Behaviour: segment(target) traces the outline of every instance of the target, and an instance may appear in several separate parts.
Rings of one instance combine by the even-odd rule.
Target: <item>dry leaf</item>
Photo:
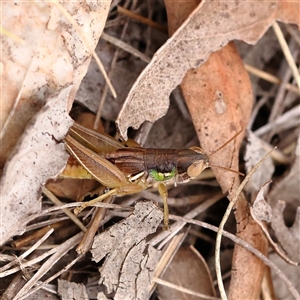
[[[97,300],[109,300],[109,298],[107,298],[103,292],[101,292],[97,294]]]
[[[143,240],[139,243],[129,251],[124,261],[119,281],[120,283],[116,291],[114,298],[115,300],[132,299],[148,299],[151,283],[151,278],[154,271],[158,263],[161,253],[153,247],[146,244],[145,240]]]
[[[247,175],[259,161],[266,155],[268,151],[264,148],[264,142],[259,138],[251,131],[248,131],[247,138],[248,143],[247,144],[245,153],[244,157],[246,169]],[[245,188],[246,191],[252,195],[252,194],[257,192],[263,184],[271,179],[275,169],[273,162],[271,157],[269,156],[262,164],[260,167],[251,177]]]
[[[2,51],[3,77],[3,85],[1,105],[1,129],[12,110],[18,94],[21,90],[21,95],[2,141],[2,150],[0,160],[0,166],[3,166],[12,149],[25,128],[27,123],[39,110],[45,103],[45,98],[61,88],[73,84],[73,96],[70,100],[70,105],[82,79],[86,72],[91,56],[77,31],[55,6],[50,3],[35,2],[16,5],[12,2],[4,2],[2,8],[4,12],[1,26],[23,39],[25,43],[21,45],[7,36],[1,36],[5,43]],[[62,3],[76,21],[81,25],[86,38],[92,46],[96,44],[104,26],[108,11],[109,1],[96,3],[94,2],[83,5],[69,1]]]
[[[108,229],[107,231],[100,234],[95,238],[91,252],[96,263],[106,256],[105,262],[100,269],[101,276],[100,283],[103,283],[107,288],[108,293],[116,291],[115,299],[124,299],[124,295],[127,295],[128,299],[134,299],[137,292],[143,298],[149,293],[151,274],[159,258],[159,252],[145,243],[145,238],[156,230],[162,220],[163,214],[155,202],[140,202],[135,205],[135,209],[134,213],[124,220]]]
[[[267,192],[269,188],[269,184],[272,182],[270,181],[264,184],[259,191],[254,201],[250,210],[252,217],[256,220],[263,221],[267,221],[265,222],[270,223],[272,218],[272,210],[271,206],[267,203],[264,196]]]
[[[300,161],[300,136],[298,137],[297,146],[295,152],[295,156],[296,156],[291,168],[288,172],[280,181],[275,184],[268,197],[272,207],[276,206],[277,200],[283,200],[289,204],[290,210],[292,214],[291,219],[293,219],[296,208],[300,205],[300,201],[299,197],[300,191],[300,167],[299,169]]]
[[[300,205],[299,198],[300,176],[299,172],[300,158],[300,137],[298,137],[297,145],[295,153],[296,157],[292,167],[284,178],[279,181],[271,191],[269,195],[270,203],[273,208],[273,216],[271,225],[278,239],[290,258],[295,261],[299,261],[300,238],[299,234],[300,222],[300,217],[299,210]],[[295,220],[293,225],[289,229],[286,225],[286,222],[293,222]],[[286,205],[287,202],[289,208],[288,212],[283,215]]]
[[[17,4],[12,2],[4,2],[2,8],[4,12],[1,26],[24,40],[24,44],[20,44],[8,36],[2,36],[3,44],[2,54],[3,78],[0,119],[2,132],[0,166],[3,167],[20,137],[26,128],[28,123],[32,124],[31,129],[27,129],[14,156],[6,166],[5,173],[1,181],[1,194],[2,198],[1,219],[6,224],[1,224],[0,245],[14,234],[21,233],[24,219],[30,214],[40,210],[40,187],[48,178],[52,178],[60,172],[68,156],[64,151],[64,145],[59,143],[65,135],[71,123],[68,114],[69,109],[79,85],[87,69],[91,55],[78,32],[52,3],[37,2]],[[98,40],[104,26],[110,2],[93,2],[82,4],[69,1],[62,4],[81,27],[85,37],[91,45],[95,45]],[[3,126],[9,120],[8,125]],[[20,91],[20,97],[17,96]]]
[[[234,44],[230,44],[217,52],[212,54],[207,62],[199,68],[188,72],[185,77],[181,86],[199,139],[201,144],[201,148],[208,154],[213,152],[223,145],[239,131],[242,131],[232,142],[214,154],[209,156],[209,160],[211,165],[226,167],[234,170],[238,170],[238,155],[240,146],[243,139],[243,131],[246,128],[250,115],[253,101],[250,80],[237,51]],[[217,179],[223,191],[233,194],[239,183],[239,178],[238,174],[217,168],[212,168]]]
[[[68,155],[65,150],[64,144],[61,142],[72,123],[72,121],[67,112],[67,104],[73,87],[72,85],[64,89],[55,97],[48,99],[45,107],[36,117],[32,125],[28,127],[24,133],[19,145],[17,145],[15,154],[6,165],[0,185],[1,210],[0,211],[0,244],[2,244],[13,235],[17,234],[21,234],[24,229],[24,220],[30,215],[40,211],[41,207],[40,196],[41,198],[41,184],[44,184],[48,178],[54,177],[64,169]]]
[[[296,267],[288,264],[280,257],[275,253],[270,253],[269,257],[271,261],[275,263],[278,268],[284,272],[291,282],[291,283],[295,288],[298,292],[300,289],[300,280],[299,282],[300,274],[300,267],[298,266]],[[272,275],[273,286],[276,287],[276,299],[281,300],[285,300],[294,299],[294,297],[291,297],[291,291],[290,291],[288,286],[284,283],[282,279],[280,278],[279,278],[271,269]]]
[[[191,291],[209,296],[216,296],[213,284],[209,270],[206,263],[204,259],[195,249],[193,250],[189,247],[181,247],[172,260],[166,271],[162,277],[162,279],[183,288],[190,289]],[[160,300],[169,299],[196,299],[207,299],[204,298],[193,296],[162,285],[158,285],[157,290],[158,296]]]
[[[259,297],[261,290],[261,285],[265,270],[265,265],[259,258],[255,257],[246,249],[238,245],[235,245],[232,262],[232,269],[230,286],[228,298],[231,299],[256,299]],[[248,204],[243,193],[241,194],[236,204],[236,209],[235,216],[237,224],[237,236],[241,238],[265,255],[268,253],[268,242],[260,227],[249,214]]]
[[[51,191],[56,196],[61,198],[70,199],[74,201],[81,199],[82,199],[91,191],[92,191],[98,187],[99,185],[97,181],[88,179],[80,179],[62,178],[58,178],[60,179],[49,180],[46,185],[47,189]]]
[[[284,201],[278,201],[276,205],[272,210],[273,214],[273,219],[272,217],[271,225],[282,247],[286,252],[289,258],[295,261],[300,262],[299,252],[300,246],[300,207],[298,207],[294,223],[290,228],[286,226],[283,216],[283,213],[286,205]]]
[[[58,294],[60,295],[61,299],[62,300],[88,300],[89,298],[86,291],[85,287],[83,284],[79,284],[72,282],[71,282],[64,280],[60,280],[59,278],[58,283]]]
[[[182,80],[187,70],[198,67],[206,61],[211,53],[220,49],[230,41],[235,39],[244,41],[253,44],[260,38],[276,18],[278,6],[278,2],[260,1],[255,3],[244,1],[237,2],[209,1],[203,1],[190,16],[174,34],[156,53],[151,62],[142,73],[133,86],[127,98],[124,106],[117,120],[117,125],[122,136],[127,139],[126,131],[129,126],[137,128],[146,120],[153,122],[165,114],[169,105],[169,96],[171,92]]]
[[[280,0],[278,4],[277,14],[276,18],[280,21],[286,23],[293,23],[298,25],[299,31],[300,29],[300,20],[299,16],[300,12],[300,5],[299,1],[292,1]]]

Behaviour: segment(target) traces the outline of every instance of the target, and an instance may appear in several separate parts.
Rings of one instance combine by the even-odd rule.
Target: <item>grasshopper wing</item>
[[[126,184],[127,180],[123,173],[114,165],[107,160],[103,157],[92,150],[86,147],[74,139],[72,136],[68,135],[65,139],[65,142],[68,150],[85,169],[98,181],[105,186],[111,188],[115,188],[120,187]]]
[[[71,128],[70,127],[69,135],[71,136],[78,141],[85,147],[90,149],[99,154],[102,154],[108,152],[112,152],[125,147],[122,143],[119,142],[115,139],[110,136],[105,134],[101,134],[92,130],[90,130],[76,123],[75,122]]]

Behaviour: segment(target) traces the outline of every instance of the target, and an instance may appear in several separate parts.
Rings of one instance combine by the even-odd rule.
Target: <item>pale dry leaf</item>
[[[270,205],[266,202],[265,197],[264,195],[268,192],[271,181],[268,181],[260,188],[250,210],[252,217],[256,220],[263,221],[267,221],[265,222],[270,223],[272,218],[272,209]]]
[[[29,121],[40,109],[45,103],[45,99],[66,86],[73,85],[72,95],[69,100],[69,106],[73,102],[76,91],[87,69],[91,56],[79,33],[51,2],[24,2],[17,4],[6,0],[1,7],[3,12],[1,26],[24,40],[25,44],[19,44],[8,36],[2,36],[3,43],[1,60],[2,66],[2,90],[0,120],[0,125],[2,129],[11,111],[19,91],[22,90],[21,96],[2,140],[2,150],[0,154],[0,168],[3,166]],[[78,3],[65,0],[62,4],[80,26],[82,31],[92,47],[96,45],[105,24],[110,1],[106,1]]]
[[[65,166],[68,155],[62,141],[72,123],[67,111],[68,101],[73,87],[71,84],[69,87],[63,88],[59,94],[48,99],[45,106],[36,116],[32,123],[25,131],[22,138],[17,146],[14,154],[6,164],[0,184],[0,197],[1,201],[0,220],[0,244],[2,244],[13,235],[17,234],[21,234],[24,229],[24,220],[30,215],[40,211],[41,207],[41,185],[45,183],[47,179],[55,177],[62,171]]]
[[[283,216],[283,214],[286,204],[283,200],[279,200],[276,205],[272,210],[273,216],[271,223],[271,225],[274,231],[276,236],[282,247],[286,252],[289,258],[297,262],[300,262],[299,252],[300,246],[300,207],[298,207],[294,223],[290,228],[286,226]]]
[[[65,280],[58,279],[58,293],[60,296],[62,300],[87,300],[89,299],[84,285],[82,284],[78,284],[74,282],[70,282]]]
[[[87,69],[91,56],[80,36],[58,9],[50,3],[38,2],[17,4],[10,2],[5,2],[2,8],[4,12],[1,25],[25,41],[22,45],[6,36],[2,37],[4,42],[2,52],[3,78],[0,119],[2,128],[10,113],[12,117],[1,140],[1,147],[0,166],[3,166],[29,122],[33,125],[23,137],[18,149],[21,153],[15,151],[15,155],[7,165],[1,183],[2,206],[1,213],[1,244],[14,234],[23,232],[22,223],[29,213],[37,212],[40,208],[40,187],[47,179],[56,176],[63,167],[67,157],[63,145],[56,142],[63,139],[71,123],[68,114],[69,109],[79,85]],[[86,38],[91,45],[95,45],[103,29],[110,2],[88,3],[84,5],[77,3],[64,1],[63,5],[81,26]],[[20,90],[22,91],[20,99],[15,109],[11,112],[12,107],[17,95]],[[24,82],[25,74],[28,74]]]
[[[291,168],[285,176],[277,182],[271,191],[268,197],[271,205],[273,208],[276,204],[279,199],[286,201],[289,205],[291,211],[292,209],[292,214],[294,215],[296,207],[300,206],[300,166],[300,135],[297,141],[297,146],[295,152],[295,159],[291,167]]]
[[[150,234],[156,231],[157,228],[162,220],[163,215],[162,211],[158,208],[157,203],[151,202],[140,202],[135,205],[134,213],[129,216],[128,218],[113,226],[106,231],[96,236],[91,250],[93,259],[97,262],[106,256],[105,262],[104,263],[100,270],[101,275],[100,282],[106,286],[109,293],[118,289],[126,287],[125,280],[132,282],[132,278],[122,278],[122,282],[120,282],[120,275],[123,270],[123,265],[125,261],[127,261],[126,266],[128,273],[128,259],[134,264],[138,264],[140,269],[144,258],[148,256],[148,252],[146,251],[148,248],[147,244],[144,245],[140,243]],[[142,256],[138,258],[130,256],[132,255],[136,255],[135,247],[140,247],[143,246]]]
[[[245,153],[244,157],[245,163],[246,171],[247,175],[259,161],[266,155],[268,151],[264,145],[265,142],[256,136],[250,129],[247,133],[247,144]],[[248,183],[244,189],[251,195],[257,192],[263,184],[271,179],[273,174],[275,170],[275,167],[271,157],[270,156],[265,160],[264,160],[262,164],[258,170],[252,175]]]
[[[288,277],[291,282],[291,283],[295,288],[298,292],[300,289],[300,267],[298,266],[296,267],[286,263],[282,258],[277,255],[277,253],[270,253],[269,256],[270,260],[274,263],[275,263],[278,268],[284,272],[284,274]],[[271,269],[273,286],[276,287],[276,299],[281,300],[287,300],[294,299],[296,298],[292,296],[288,286],[286,285],[280,277],[275,274],[274,270]]]
[[[127,135],[126,131],[129,126],[137,128],[146,120],[153,122],[165,114],[169,104],[169,96],[171,92],[181,81],[187,70],[198,67],[206,61],[211,53],[223,48],[230,41],[235,39],[244,41],[253,44],[260,38],[273,22],[276,16],[278,1],[260,1],[255,3],[244,1],[226,2],[222,1],[206,2],[201,0],[201,3],[193,12],[189,17],[167,42],[156,53],[151,62],[142,73],[133,86],[119,115],[117,123],[121,135],[126,139]]]
[[[111,299],[107,298],[106,297],[103,291],[104,291],[104,287],[102,285],[102,287],[97,284],[95,285],[91,284],[87,284],[89,285],[86,285],[86,290],[89,297],[89,299],[97,299],[106,300],[110,300]]]
[[[105,294],[103,293],[105,292],[99,292],[97,295],[97,300],[109,300],[109,298],[107,298]]]
[[[181,247],[175,255],[167,269],[162,277],[162,279],[179,286],[188,289],[195,292],[195,293],[202,294],[209,296],[216,296],[210,272],[206,263],[203,257],[199,253],[195,253],[196,250],[193,251],[190,247],[184,246],[186,247]],[[207,299],[196,296],[190,295],[174,289],[172,289],[166,286],[158,285],[157,290],[158,296],[160,300],[175,299]]]
[[[124,261],[121,271],[120,279],[119,280],[120,284],[117,288],[116,293],[114,297],[115,300],[132,299],[148,299],[149,294],[151,287],[151,279],[155,268],[162,253],[151,246],[146,244],[145,240],[143,240],[130,250],[129,251]]]

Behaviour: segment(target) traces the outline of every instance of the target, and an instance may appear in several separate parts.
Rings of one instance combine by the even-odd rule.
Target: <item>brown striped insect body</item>
[[[100,134],[76,124],[74,124],[65,140],[66,146],[68,150],[76,159],[84,169],[103,185],[110,189],[110,192],[99,197],[99,201],[110,195],[120,195],[136,193],[148,188],[152,183],[158,183],[158,190],[164,201],[164,222],[166,229],[168,226],[168,218],[167,189],[165,183],[170,180],[179,178],[183,181],[187,181],[198,176],[204,169],[210,167],[209,158],[200,147],[193,147],[189,149],[166,149],[144,148],[138,146],[128,147],[109,136],[104,134]],[[91,200],[74,211],[78,213],[86,207],[95,203],[97,201]]]

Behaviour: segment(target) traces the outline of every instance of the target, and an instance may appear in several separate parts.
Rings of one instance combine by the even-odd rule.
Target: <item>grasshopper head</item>
[[[193,147],[189,149],[180,150],[179,152],[177,166],[178,174],[184,178],[185,180],[194,178],[198,176],[201,172],[209,166],[209,161],[208,156],[204,153],[202,149],[198,147]]]

